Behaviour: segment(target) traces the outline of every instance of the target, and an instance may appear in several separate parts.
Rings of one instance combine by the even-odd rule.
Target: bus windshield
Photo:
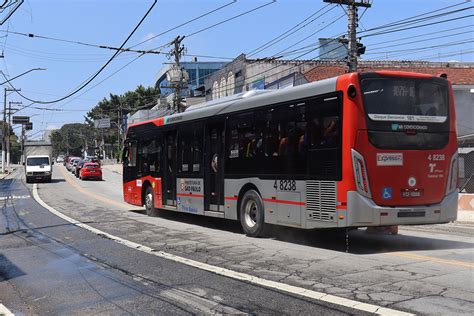
[[[374,121],[391,121],[408,122],[431,123],[444,123],[448,117],[448,91],[447,87],[428,80],[418,79],[371,78],[362,80],[362,90],[366,112],[370,119]]]
[[[361,80],[362,95],[367,118],[367,124],[369,140],[376,147],[382,149],[400,149],[414,150],[437,149],[443,148],[449,141],[449,108],[448,85],[446,80],[437,78],[429,79],[424,79],[385,77],[366,77]]]

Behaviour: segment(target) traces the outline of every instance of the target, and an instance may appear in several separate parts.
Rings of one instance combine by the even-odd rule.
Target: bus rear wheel
[[[240,206],[240,218],[241,224],[246,235],[250,237],[259,237],[263,235],[264,229],[264,208],[262,199],[258,193],[254,190],[248,190],[244,195],[241,201]]]
[[[153,215],[155,211],[154,202],[154,195],[153,188],[150,186],[148,186],[146,190],[145,197],[145,207],[146,213],[148,216],[152,216]]]

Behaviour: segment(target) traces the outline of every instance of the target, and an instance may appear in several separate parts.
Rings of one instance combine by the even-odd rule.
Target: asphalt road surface
[[[274,314],[364,314],[361,309],[347,308],[344,299],[416,314],[445,315],[471,314],[474,309],[474,276],[473,227],[461,223],[415,227],[402,227],[398,236],[369,234],[362,230],[353,231],[347,236],[327,231],[306,231],[284,228],[273,228],[267,238],[247,238],[242,232],[238,222],[162,211],[154,217],[144,215],[141,209],[122,203],[121,176],[104,169],[104,181],[79,181],[62,166],[55,166],[52,183],[37,184],[36,189],[41,200],[56,211],[89,227],[91,231],[60,218],[33,199],[33,185],[26,185],[21,170],[0,183],[0,302],[13,312],[21,314],[75,314],[84,312],[98,314],[237,314],[241,313]],[[264,285],[211,271],[185,263],[187,259],[262,280]],[[334,302],[292,293],[287,287],[301,292],[330,294],[339,299]],[[181,258],[182,263],[160,257],[152,252]],[[111,239],[112,235],[131,243],[132,247]],[[270,281],[279,286],[272,287]]]

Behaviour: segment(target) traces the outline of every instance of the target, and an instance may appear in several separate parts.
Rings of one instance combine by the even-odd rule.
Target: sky
[[[98,45],[119,47],[153,4],[154,0],[24,0],[23,4],[0,28],[0,46],[4,57],[0,61],[0,69],[9,79],[33,68],[43,68],[47,70],[30,72],[10,82],[24,95],[32,100],[49,101],[68,95],[105,64],[115,51],[77,44],[76,42]],[[169,52],[172,48],[166,45],[177,36],[187,35],[183,42],[188,54],[181,60],[190,61],[193,55],[219,57],[215,58],[198,57],[198,60],[230,60],[243,53],[249,53],[301,22],[319,10],[313,17],[299,26],[308,24],[274,45],[249,57],[269,57],[287,48],[317,47],[317,39],[337,36],[347,31],[347,16],[342,6],[326,4],[320,0],[158,0],[152,10],[124,47],[130,47],[220,7],[226,6],[206,16],[139,45],[135,49]],[[359,10],[360,21],[358,31],[367,49],[364,59],[389,59],[474,62],[474,17],[473,2],[458,0],[371,0],[372,8]],[[41,137],[43,130],[58,128],[67,123],[84,122],[84,115],[100,101],[111,93],[122,94],[139,86],[153,86],[158,72],[165,62],[169,62],[165,54],[147,54],[137,59],[138,53],[121,53],[107,66],[101,74],[80,92],[63,101],[46,105],[36,104],[15,114],[31,116],[34,128],[28,135],[32,139]],[[462,4],[433,14],[466,8],[466,10],[434,20],[425,21],[424,24],[459,17],[465,18],[442,23],[385,34],[374,35],[372,28],[458,3]],[[257,7],[259,9],[193,35],[193,33]],[[7,101],[22,102],[25,106],[32,103],[11,91],[7,97]],[[70,41],[75,43],[19,35],[14,32]],[[300,57],[303,59],[317,58],[317,50]],[[49,108],[56,111],[35,109],[31,107]],[[295,58],[299,55],[290,55],[287,59]],[[301,41],[315,32],[313,36]]]

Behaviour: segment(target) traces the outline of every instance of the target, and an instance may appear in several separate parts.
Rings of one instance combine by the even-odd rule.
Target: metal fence
[[[459,188],[460,192],[465,193],[474,193],[474,148],[459,148]]]

